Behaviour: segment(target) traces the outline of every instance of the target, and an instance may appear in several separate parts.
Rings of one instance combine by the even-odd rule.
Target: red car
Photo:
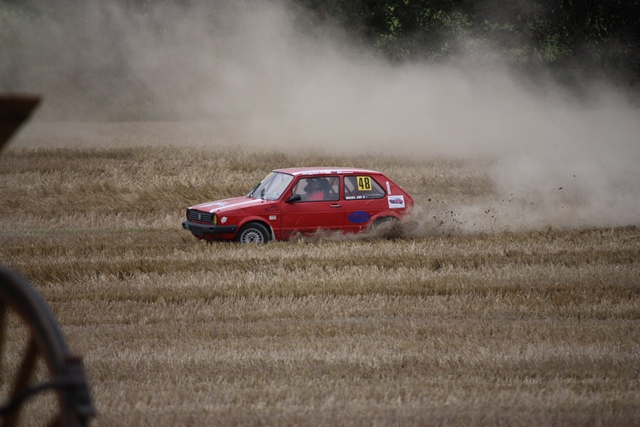
[[[307,167],[278,169],[271,172],[246,196],[214,201],[193,206],[186,210],[187,220],[181,224],[197,238],[211,241],[234,240],[241,243],[258,242],[266,243],[270,240],[286,240],[297,234],[309,234],[321,229],[345,232],[359,232],[374,224],[392,220],[400,220],[414,205],[413,199],[399,186],[381,172],[353,168]]]

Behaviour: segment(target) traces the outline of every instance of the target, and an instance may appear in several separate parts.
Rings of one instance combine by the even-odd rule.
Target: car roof
[[[299,167],[295,168],[287,168],[275,169],[274,172],[280,172],[296,176],[299,175],[331,174],[381,174],[377,171],[357,168],[349,167]]]

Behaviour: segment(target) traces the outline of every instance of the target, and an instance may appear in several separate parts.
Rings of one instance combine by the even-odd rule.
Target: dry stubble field
[[[550,228],[524,232],[470,233],[456,231],[456,223],[428,209],[450,200],[481,200],[492,197],[492,184],[480,165],[441,161],[424,162],[387,158],[348,158],[230,150],[206,151],[173,147],[143,148],[10,149],[0,157],[0,262],[17,270],[30,279],[52,307],[73,350],[83,355],[97,410],[97,425],[640,425],[640,231],[636,228],[561,230]],[[355,165],[383,170],[413,194],[424,209],[419,229],[405,239],[388,240],[367,236],[358,239],[329,236],[263,246],[206,245],[179,228],[186,205],[244,193],[275,166],[312,165]],[[11,323],[5,365],[15,365],[20,329]],[[36,422],[51,403],[45,399],[30,406],[27,424]],[[6,393],[6,378],[2,378],[0,392]]]

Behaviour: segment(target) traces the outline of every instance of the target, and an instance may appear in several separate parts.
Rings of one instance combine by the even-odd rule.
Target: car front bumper
[[[208,235],[227,234],[232,234],[236,232],[238,227],[235,225],[226,226],[210,225],[202,224],[190,221],[186,221],[182,223],[183,229],[190,231],[194,236],[199,237],[204,237]]]

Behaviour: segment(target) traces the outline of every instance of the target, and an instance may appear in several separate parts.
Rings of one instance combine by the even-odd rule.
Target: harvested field
[[[636,226],[559,228],[551,225],[510,229],[492,215],[500,199],[485,164],[460,161],[346,157],[229,149],[211,150],[166,146],[123,148],[12,148],[0,156],[0,262],[27,276],[52,307],[73,350],[83,355],[98,414],[95,425],[520,425],[640,425],[640,231]],[[357,238],[328,235],[260,246],[225,244],[205,245],[180,228],[186,206],[197,202],[244,194],[272,168],[296,165],[348,165],[382,170],[414,195],[418,204],[417,227],[404,239],[387,240],[365,235]],[[8,329],[9,344],[2,364],[15,368],[21,330],[13,322]],[[35,423],[52,404],[50,400],[31,405],[26,423]],[[458,206],[473,205],[478,225],[473,228]],[[0,378],[0,390],[5,396],[10,379]]]

